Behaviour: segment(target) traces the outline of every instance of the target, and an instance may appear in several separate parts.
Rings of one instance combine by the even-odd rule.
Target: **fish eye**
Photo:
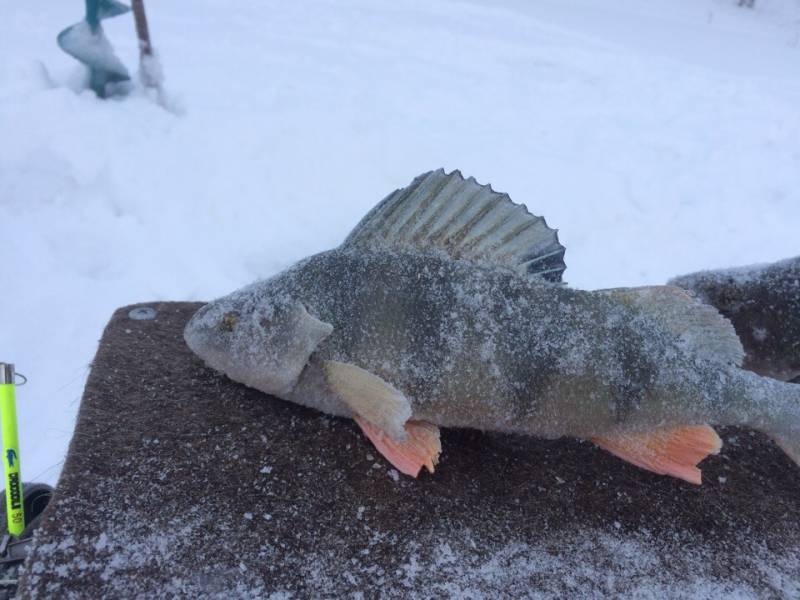
[[[238,313],[234,312],[227,312],[218,323],[218,328],[222,331],[228,332],[232,332],[236,325],[239,317]]]

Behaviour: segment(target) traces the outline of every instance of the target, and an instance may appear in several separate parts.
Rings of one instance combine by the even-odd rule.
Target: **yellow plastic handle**
[[[14,536],[18,536],[24,531],[25,523],[23,501],[23,492],[20,468],[19,449],[15,400],[15,386],[11,384],[0,384],[0,419],[2,423],[3,461],[4,465],[6,489],[6,509],[9,533]]]

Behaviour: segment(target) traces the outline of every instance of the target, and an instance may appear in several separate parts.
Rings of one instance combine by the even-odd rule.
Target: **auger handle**
[[[0,362],[0,419],[2,423],[2,444],[5,479],[6,510],[9,534],[18,537],[23,531],[25,527],[22,481],[20,469],[20,459],[15,400],[15,372],[13,364]]]

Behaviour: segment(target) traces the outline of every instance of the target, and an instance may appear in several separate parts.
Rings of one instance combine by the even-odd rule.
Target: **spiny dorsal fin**
[[[380,245],[404,248],[440,248],[455,258],[505,266],[523,274],[559,283],[566,266],[563,259],[565,248],[559,243],[556,231],[548,227],[544,219],[530,214],[524,205],[515,204],[508,195],[495,192],[490,185],[480,185],[471,177],[465,180],[458,170],[448,174],[441,169],[418,176],[408,187],[394,191],[367,214],[346,239],[344,245]]]
[[[607,289],[598,292],[610,295],[641,310],[662,323],[671,332],[696,353],[706,359],[741,367],[744,356],[744,350],[740,340],[731,322],[719,313],[716,308],[701,302],[680,288],[669,286],[645,286],[647,287]]]

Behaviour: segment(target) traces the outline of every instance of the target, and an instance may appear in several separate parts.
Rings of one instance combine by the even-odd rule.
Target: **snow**
[[[90,578],[99,572],[108,589],[120,595],[131,594],[131,573],[155,564],[169,572],[173,579],[160,594],[217,598],[259,598],[271,594],[295,595],[279,589],[279,584],[263,577],[264,555],[271,556],[281,568],[295,572],[307,595],[339,596],[379,586],[383,598],[409,597],[480,598],[492,596],[551,598],[575,597],[588,598],[624,597],[641,599],[728,598],[739,600],[762,598],[766,594],[793,599],[800,591],[798,581],[787,573],[796,572],[798,547],[791,547],[782,557],[744,535],[733,543],[742,550],[735,569],[721,577],[714,562],[715,547],[695,536],[676,533],[674,543],[663,542],[645,530],[635,533],[604,529],[579,529],[559,534],[544,532],[539,540],[508,539],[489,548],[471,546],[472,531],[455,528],[449,544],[423,531],[416,540],[399,540],[394,533],[371,529],[357,557],[345,562],[340,556],[306,547],[300,554],[265,541],[258,555],[243,555],[236,575],[212,559],[197,560],[198,568],[189,575],[173,564],[171,557],[193,550],[192,540],[201,530],[202,520],[191,514],[188,523],[158,534],[132,535],[128,529],[115,525],[98,536],[83,536],[82,542],[95,546],[97,553],[87,559],[77,548],[63,553],[52,543],[40,544],[29,577],[35,589],[48,572],[58,572],[59,577],[48,580],[49,593],[57,594],[64,583],[77,578]],[[380,549],[388,541],[401,561],[393,572],[385,572],[372,556],[371,548]],[[137,593],[162,584],[149,577],[136,577]]]
[[[168,112],[141,90],[122,100],[100,101],[81,88],[84,72],[54,44],[57,33],[82,17],[79,1],[0,4],[0,195],[3,268],[0,275],[0,360],[13,361],[31,381],[17,392],[25,480],[56,481],[90,364],[104,324],[118,305],[157,299],[211,299],[281,269],[307,255],[335,246],[376,201],[432,167],[458,168],[545,216],[567,248],[567,279],[573,286],[591,288],[663,282],[671,276],[704,268],[766,262],[797,254],[800,188],[800,5],[794,0],[758,0],[755,10],[738,9],[733,0],[635,0],[465,1],[373,3],[361,0],[229,5],[202,0],[191,4],[168,0],[147,4],[151,35],[164,69]],[[125,16],[104,22],[105,34],[129,69],[139,64],[132,20]]]

